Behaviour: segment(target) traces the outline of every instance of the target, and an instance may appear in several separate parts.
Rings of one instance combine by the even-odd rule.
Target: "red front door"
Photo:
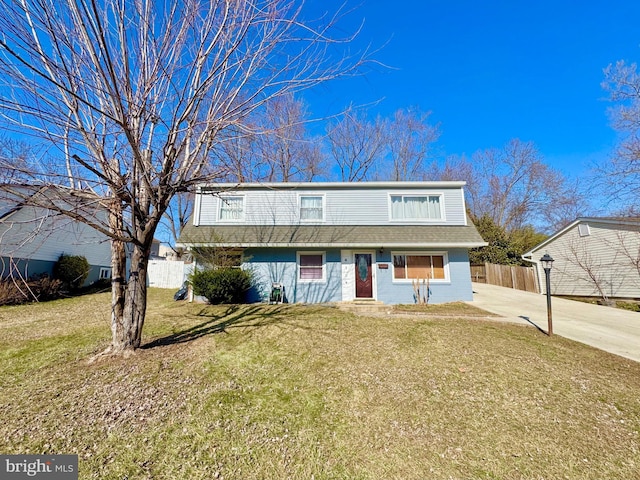
[[[372,254],[363,254],[357,253],[355,256],[355,273],[356,277],[355,282],[356,298],[373,298],[372,270]]]

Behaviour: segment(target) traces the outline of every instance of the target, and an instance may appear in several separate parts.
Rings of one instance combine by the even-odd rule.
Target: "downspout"
[[[194,226],[199,226],[200,224],[201,205],[202,201],[202,187],[199,185],[196,189],[194,205],[193,218],[192,222]]]
[[[533,260],[532,258],[532,254],[524,254],[520,257],[527,262],[532,263],[534,264],[536,273],[536,277],[538,285],[539,293],[543,295],[542,289],[542,285],[540,273],[539,263],[537,260]]]

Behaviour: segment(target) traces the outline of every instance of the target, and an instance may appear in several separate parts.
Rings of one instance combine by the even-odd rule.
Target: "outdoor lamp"
[[[550,290],[550,273],[554,260],[547,252],[540,258],[540,262],[545,273],[546,287],[547,304],[548,324],[548,335],[552,336],[553,333],[552,322],[551,295]]]
[[[544,270],[546,271],[551,269],[554,261],[554,259],[547,253],[546,252],[540,260],[541,263]]]

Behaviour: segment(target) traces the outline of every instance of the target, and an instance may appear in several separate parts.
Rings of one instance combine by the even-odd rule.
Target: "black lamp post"
[[[545,273],[546,285],[547,306],[548,322],[548,335],[552,336],[553,333],[552,322],[551,295],[550,290],[550,273],[554,259],[546,252],[540,260],[540,262]]]

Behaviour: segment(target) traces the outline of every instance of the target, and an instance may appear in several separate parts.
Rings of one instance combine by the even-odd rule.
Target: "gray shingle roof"
[[[474,226],[418,225],[388,226],[329,226],[295,225],[285,226],[263,225],[213,226],[201,226],[195,227],[190,223],[183,229],[178,243],[188,246],[216,245],[223,247],[256,247],[260,246],[279,247],[352,247],[359,248],[420,247],[435,248],[456,247],[471,248],[486,245]]]

